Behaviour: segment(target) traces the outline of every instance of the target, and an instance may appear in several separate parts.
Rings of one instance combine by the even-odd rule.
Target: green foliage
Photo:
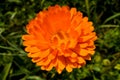
[[[0,80],[120,80],[120,28],[120,1],[118,0],[107,0],[101,1],[103,0],[0,0]],[[70,73],[63,71],[62,74],[58,74],[53,68],[53,70],[49,72],[40,70],[40,68],[36,66],[31,61],[26,55],[27,55],[22,44],[21,36],[25,33],[25,26],[28,22],[31,19],[35,17],[36,13],[37,13],[41,10],[45,9],[49,6],[52,5],[56,5],[54,4],[64,5],[68,5],[71,7],[75,7],[82,12],[84,16],[88,16],[90,20],[94,22],[95,29],[97,33],[98,37],[98,39],[96,42],[96,52],[94,56],[93,55],[92,60],[87,62],[86,66],[83,67],[79,69],[75,69]]]

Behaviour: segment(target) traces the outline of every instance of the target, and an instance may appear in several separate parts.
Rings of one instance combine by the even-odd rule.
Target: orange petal
[[[89,54],[94,55],[95,51],[91,50],[92,51],[88,50],[88,52]]]
[[[82,57],[86,60],[91,60],[91,56],[89,55]]]
[[[40,50],[40,49],[36,47],[31,47],[29,46],[25,48],[25,51],[28,52],[33,53],[41,51]]]
[[[52,60],[52,63],[55,68],[58,64],[58,58],[56,56],[56,58]]]
[[[53,51],[49,54],[48,58],[51,60],[55,59],[55,58],[58,53],[58,51],[56,50],[54,51]]]
[[[48,49],[46,50],[34,53],[29,53],[28,56],[31,57],[39,57],[40,59],[40,60],[46,57],[50,54],[50,49]],[[34,61],[34,60],[33,59],[33,61]]]
[[[78,63],[83,64],[81,63],[86,63],[84,59],[82,57],[78,57]]]
[[[72,63],[71,67],[74,68],[79,68],[77,67],[81,64],[76,63]]]
[[[41,66],[42,65],[46,66],[52,61],[46,57],[47,58],[45,58],[35,64],[38,66]]]
[[[77,62],[77,58],[76,57],[72,58],[73,57],[68,57],[68,59],[72,62]]]
[[[95,37],[95,33],[94,32],[92,33],[88,34],[90,35],[80,37],[79,40],[79,42],[85,42]]]
[[[81,43],[79,44],[80,48],[86,48],[88,45],[88,43]]]
[[[41,60],[39,57],[34,57],[36,58],[32,58],[32,62],[36,63],[37,62]]]
[[[23,35],[22,38],[24,40],[31,40],[35,38],[33,37],[35,36],[31,35],[26,34],[28,35]]]
[[[81,56],[87,56],[88,55],[88,51],[85,49],[80,49],[79,53],[77,53]]]
[[[46,70],[46,67],[45,66],[41,66],[42,71],[43,70]]]
[[[48,71],[52,70],[53,66],[52,64],[51,64],[47,66],[46,69]]]
[[[62,70],[60,68],[59,69],[57,65],[56,69],[59,74],[61,74]]]
[[[83,20],[84,22],[88,21],[88,17],[84,17]]]
[[[71,8],[70,12],[71,14],[71,20],[73,17],[77,12],[76,8]]]
[[[71,51],[67,50],[64,51],[64,56],[67,57],[71,56],[72,52],[71,54]]]
[[[65,68],[66,64],[66,62],[64,56],[59,56],[58,59],[58,67],[62,70]]]
[[[77,27],[80,22],[82,21],[82,17],[83,17],[81,12],[77,12],[77,14],[72,18],[71,23],[72,27],[74,24],[74,27]]]
[[[37,41],[36,43],[36,40],[27,40],[23,42],[24,47],[25,46],[36,45]]]
[[[52,60],[47,67],[47,70],[50,71],[54,66],[54,64],[55,60]]]
[[[72,70],[72,68],[69,64],[66,66],[66,70],[69,72],[73,71]]]
[[[71,56],[72,58],[76,58],[77,56],[78,55],[74,52],[72,52]]]
[[[45,50],[41,51],[41,56],[39,57],[43,58],[47,57],[50,53],[50,49]]]

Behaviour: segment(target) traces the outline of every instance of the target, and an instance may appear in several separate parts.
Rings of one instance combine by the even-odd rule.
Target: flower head
[[[76,8],[71,8],[71,9],[67,6],[60,7],[59,5],[55,5],[55,6],[48,7],[48,9],[46,10],[40,11],[35,18],[30,21],[26,27],[27,31],[28,34],[22,36],[23,41],[24,39],[23,45],[26,46],[25,51],[29,52],[28,53],[28,57],[32,58],[32,62],[36,63],[36,65],[41,66],[41,69],[44,70],[50,71],[53,67],[54,68],[56,69],[58,73],[60,73],[65,69],[69,72],[70,72],[74,69],[72,68],[79,68],[86,64],[86,60],[91,60],[91,55],[93,55],[95,51],[94,52],[95,47],[94,42],[97,38],[96,34],[97,33],[93,32],[94,28],[92,24],[92,22],[88,21],[88,18],[83,16],[81,12],[76,10]]]

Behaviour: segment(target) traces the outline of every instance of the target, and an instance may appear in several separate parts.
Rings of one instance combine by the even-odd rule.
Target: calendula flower
[[[35,18],[30,21],[26,27],[27,32],[28,34],[22,36],[23,41],[24,39],[23,45],[26,46],[25,51],[28,52],[28,57],[32,58],[32,62],[36,63],[37,66],[41,66],[41,69],[44,70],[50,71],[53,67],[54,68],[56,69],[58,73],[60,73],[65,69],[69,72],[70,72],[74,69],[72,68],[79,68],[85,65],[86,64],[86,60],[91,60],[91,56],[93,55],[95,51],[94,52],[95,47],[94,42],[97,38],[96,33],[92,31],[94,30],[93,23],[89,21],[88,22],[88,17],[83,17],[82,13],[81,12],[76,10],[76,8],[69,8],[68,6],[64,6],[54,5],[56,6],[51,6],[46,10],[41,11],[37,14]]]

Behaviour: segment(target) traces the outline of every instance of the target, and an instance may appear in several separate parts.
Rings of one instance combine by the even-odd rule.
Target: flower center
[[[59,49],[57,50],[61,49],[65,49],[68,48],[69,44],[70,44],[70,40],[68,34],[62,31],[57,32],[55,35],[54,34],[51,38],[51,42],[53,50],[54,49]]]

